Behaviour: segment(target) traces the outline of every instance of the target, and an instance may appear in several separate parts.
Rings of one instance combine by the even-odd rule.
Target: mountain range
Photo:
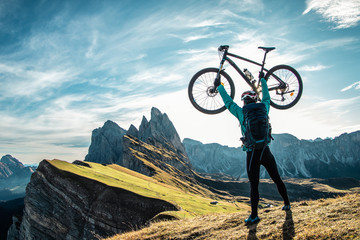
[[[289,134],[273,134],[274,140],[270,143],[270,148],[276,159],[279,172],[282,177],[298,178],[325,178],[350,177],[360,179],[360,131],[349,133],[345,133],[333,139],[318,139],[314,141],[306,140],[301,140]],[[246,168],[246,156],[241,147],[235,148],[224,146],[217,144],[206,144],[190,139],[184,139],[183,142],[188,156],[192,165],[195,170],[202,173],[221,174],[231,175],[234,179],[247,177]],[[261,178],[269,178],[263,167],[261,171]]]

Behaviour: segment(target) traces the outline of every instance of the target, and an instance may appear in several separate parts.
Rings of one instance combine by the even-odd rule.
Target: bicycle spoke
[[[282,106],[286,106],[291,104],[298,96],[300,89],[299,82],[297,77],[293,72],[286,68],[279,68],[279,69],[273,72],[268,79],[268,85],[269,89],[273,89],[270,93],[271,100],[277,105]],[[285,84],[281,84],[277,79],[277,78],[281,79],[281,81]]]
[[[210,114],[214,114],[222,112],[226,109],[220,95],[214,88],[214,81],[218,73],[218,69],[214,68],[207,68],[209,69],[204,69],[195,74],[190,82],[188,90],[189,96],[191,102],[199,111]],[[221,72],[221,82],[223,82],[226,90],[233,99],[234,96],[234,85],[230,77],[225,72]]]

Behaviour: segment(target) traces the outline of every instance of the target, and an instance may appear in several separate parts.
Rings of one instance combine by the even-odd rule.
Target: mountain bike
[[[219,93],[214,85],[214,80],[220,78],[227,92],[232,99],[234,99],[235,93],[235,88],[234,83],[230,76],[225,72],[224,63],[227,62],[234,68],[245,81],[257,94],[260,100],[261,89],[260,78],[262,74],[267,82],[270,95],[270,105],[277,109],[288,109],[294,106],[300,99],[302,94],[303,88],[302,80],[299,74],[293,67],[286,65],[278,65],[273,67],[269,70],[264,67],[267,54],[268,53],[276,48],[274,47],[257,47],[265,51],[262,63],[259,63],[241,56],[239,56],[229,52],[229,45],[223,45],[218,48],[219,55],[221,60],[219,68],[206,68],[201,70],[194,75],[190,81],[188,88],[189,99],[195,108],[200,111],[207,114],[215,114],[223,112],[226,108]],[[247,69],[241,70],[230,57],[232,57],[257,65],[261,67],[258,80],[257,81]]]

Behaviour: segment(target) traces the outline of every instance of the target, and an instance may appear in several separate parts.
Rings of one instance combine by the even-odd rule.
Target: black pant
[[[265,167],[271,178],[275,183],[279,192],[283,199],[285,205],[290,205],[285,185],[281,179],[277,169],[277,166],[274,157],[270,151],[268,146],[264,149],[256,150],[247,153],[247,172],[250,183],[251,190],[250,194],[251,200],[251,211],[252,209],[251,217],[253,218],[257,216],[257,211],[259,199],[259,193],[258,189],[259,181],[260,169],[260,165],[263,165]]]

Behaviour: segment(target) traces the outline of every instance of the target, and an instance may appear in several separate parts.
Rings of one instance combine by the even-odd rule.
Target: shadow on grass
[[[247,240],[258,240],[257,236],[256,235],[257,227],[258,223],[253,224],[247,225],[247,227],[249,230],[248,237],[247,235]]]
[[[294,238],[295,234],[295,229],[293,220],[292,215],[292,211],[290,210],[288,211],[286,211],[286,216],[285,221],[283,225],[283,239],[290,240],[292,240]]]

